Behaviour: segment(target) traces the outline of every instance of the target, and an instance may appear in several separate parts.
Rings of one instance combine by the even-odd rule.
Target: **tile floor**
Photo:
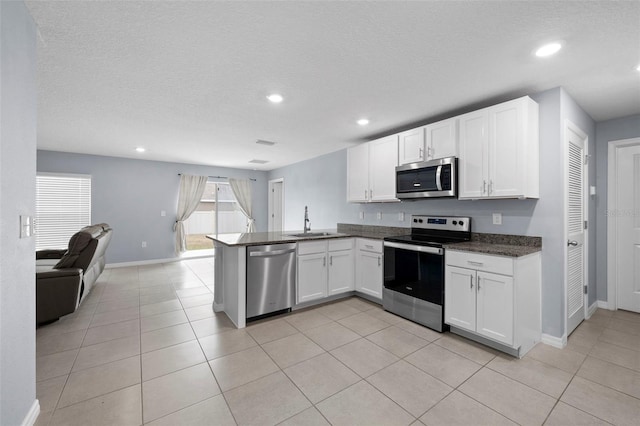
[[[223,314],[212,313],[213,259],[195,259],[175,263],[105,270],[94,290],[76,313],[37,330],[37,395],[42,409],[37,425],[232,425],[236,424],[337,425],[542,424],[557,425],[580,424],[638,425],[640,417],[640,314],[599,310],[573,333],[564,351],[540,344],[520,361],[447,333],[442,335],[385,312],[379,306],[355,297],[254,324],[237,331]]]

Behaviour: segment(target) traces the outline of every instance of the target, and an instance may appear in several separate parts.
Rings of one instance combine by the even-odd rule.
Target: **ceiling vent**
[[[269,141],[265,140],[260,140],[260,139],[255,142],[258,144],[269,146],[272,146],[276,144],[276,142]]]
[[[258,164],[265,164],[269,162],[268,160],[253,159],[249,161],[249,163]]]

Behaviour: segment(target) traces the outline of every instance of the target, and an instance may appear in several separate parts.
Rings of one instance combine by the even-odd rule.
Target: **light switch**
[[[405,214],[404,212],[400,212],[399,214],[398,212],[398,220],[402,222],[403,221],[405,220]]]
[[[166,211],[164,210],[162,210],[160,214],[161,217],[165,217],[166,215]]]
[[[33,235],[33,221],[31,216],[24,215],[20,215],[20,238],[27,238]]]
[[[590,186],[590,194],[591,196],[595,196],[596,194],[596,186]]]

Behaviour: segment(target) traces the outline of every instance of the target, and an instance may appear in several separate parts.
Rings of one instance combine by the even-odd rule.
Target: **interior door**
[[[640,313],[640,144],[635,146],[623,147],[617,150],[617,224],[617,251],[616,268],[618,288],[617,295],[617,304],[618,308]]]
[[[268,228],[269,232],[279,232],[283,231],[284,216],[283,211],[284,200],[283,193],[284,181],[281,179],[269,181],[269,199],[268,210],[269,208],[268,217]]]
[[[586,240],[585,221],[585,205],[586,199],[585,195],[586,187],[585,182],[586,135],[572,125],[567,124],[566,129],[567,156],[566,203],[567,254],[566,259],[566,290],[567,336],[584,320],[586,273],[586,257],[585,244]]]

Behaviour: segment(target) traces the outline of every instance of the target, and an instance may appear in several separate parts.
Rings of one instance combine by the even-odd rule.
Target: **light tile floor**
[[[37,330],[37,395],[42,409],[37,425],[271,425],[403,425],[596,424],[639,425],[640,413],[640,314],[599,310],[573,333],[563,351],[540,343],[523,359],[515,359],[448,333],[440,334],[383,311],[379,306],[356,297],[255,323],[243,330],[237,330],[223,314],[215,314],[211,309],[213,285],[213,260],[209,258],[157,265],[105,270],[91,294],[76,313]]]

